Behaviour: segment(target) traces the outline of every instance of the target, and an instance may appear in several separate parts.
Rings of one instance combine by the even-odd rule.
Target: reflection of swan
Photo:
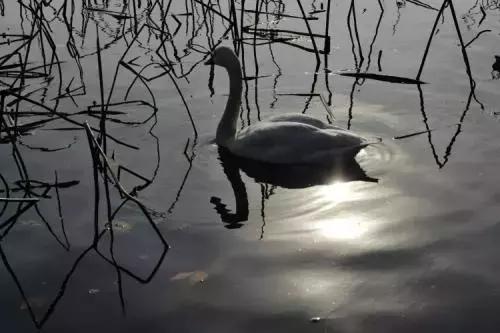
[[[495,58],[495,62],[492,66],[493,70],[498,71],[500,71],[500,56],[496,55],[494,56]]]
[[[285,188],[294,189],[305,188],[318,185],[325,185],[337,180],[342,182],[355,181],[378,182],[378,180],[368,176],[354,158],[333,160],[326,164],[297,164],[291,165],[260,162],[249,159],[236,156],[224,148],[219,148],[219,155],[223,163],[225,170],[229,166],[233,168],[239,168],[256,181],[260,183],[265,183]]]
[[[499,79],[500,77],[500,56],[496,55],[495,56],[495,61],[493,65],[492,66],[492,78],[495,79]]]
[[[249,177],[253,178],[258,182],[294,189],[305,188],[317,185],[327,184],[337,180],[344,182],[355,181],[378,182],[378,180],[367,176],[361,167],[354,158],[346,159],[339,159],[327,164],[280,164],[260,162],[250,159],[239,157],[233,154],[224,147],[219,147],[219,155],[225,174],[230,182],[235,196],[236,204],[236,213],[231,213],[222,202],[220,198],[212,197],[210,201],[214,204],[217,212],[221,217],[222,221],[226,223],[226,228],[238,228],[242,226],[242,223],[248,219],[249,210],[248,205],[248,198],[244,182],[242,181],[239,169],[243,170]]]
[[[230,83],[230,92],[226,107],[216,133],[216,143],[236,155],[250,159],[270,163],[292,164],[301,163],[317,163],[329,159],[341,157],[352,157],[369,144],[365,139],[351,132],[325,123],[315,118],[303,114],[283,115],[251,125],[237,132],[237,121],[241,104],[242,78],[239,60],[232,50],[226,47],[220,47],[215,50],[212,59],[206,63],[222,66],[228,71]]]

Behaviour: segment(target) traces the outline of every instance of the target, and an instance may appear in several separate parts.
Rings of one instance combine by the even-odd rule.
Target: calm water
[[[236,2],[233,16],[225,1],[212,9],[238,20],[238,34],[245,25],[243,59],[247,78],[240,122],[242,127],[279,113],[304,112],[326,121],[330,110],[335,124],[383,141],[362,151],[354,162],[323,185],[304,187],[305,183],[325,183],[319,170],[270,170],[225,156],[211,143],[227,97],[227,76],[217,67],[213,76],[203,63],[212,44],[237,45],[242,40],[227,30],[228,22],[196,1],[173,1],[167,14],[167,1],[131,1],[127,9],[120,0],[89,2],[87,10],[68,1],[65,14],[62,0],[36,11],[36,3],[5,1],[0,22],[0,91],[22,83],[23,90],[14,92],[30,100],[16,101],[16,95],[6,94],[4,112],[24,112],[17,125],[47,120],[20,133],[15,143],[2,130],[2,197],[40,199],[37,204],[9,202],[1,213],[0,323],[4,332],[400,332],[498,332],[500,303],[500,243],[498,167],[500,163],[498,89],[496,54],[500,55],[500,2],[491,0],[455,1],[454,8],[464,45],[483,31],[465,50],[476,89],[472,91],[450,6],[439,20],[420,79],[428,84],[416,85],[342,76],[338,73],[370,73],[416,79],[441,1],[399,1],[371,2],[331,1],[330,18],[331,53],[317,62],[314,54],[298,47],[313,48],[312,39],[293,33],[309,31],[295,2],[263,1],[258,10],[283,16],[261,14],[255,27],[255,1],[245,1],[246,12],[241,16],[241,1]],[[119,207],[109,231],[103,177],[99,174],[98,232],[105,231],[94,249],[95,183],[93,164],[86,133],[79,125],[86,121],[98,130],[101,98],[98,58],[102,57],[103,101],[110,101],[106,132],[135,149],[107,140],[110,167],[128,192],[138,185],[137,198],[145,205],[156,230],[135,202],[125,201],[111,183],[109,189],[111,211]],[[324,49],[327,1],[301,1],[309,24],[319,51]],[[187,103],[198,131],[196,138],[180,94]],[[14,42],[18,34],[34,35],[28,51],[24,40]],[[44,105],[75,121],[51,117]],[[19,67],[7,65],[21,63],[31,70],[22,75]],[[67,42],[73,44],[80,57],[72,57]],[[265,29],[285,30],[271,37]],[[7,113],[1,126],[12,125]],[[262,35],[253,35],[254,28],[264,29]],[[144,77],[134,83],[134,71]],[[97,52],[97,33],[102,51]]]

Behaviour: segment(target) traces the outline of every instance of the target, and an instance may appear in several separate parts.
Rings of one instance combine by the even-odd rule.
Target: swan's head
[[[204,65],[217,65],[223,67],[228,68],[235,65],[239,66],[239,61],[236,55],[232,49],[228,47],[223,46],[216,48],[212,54],[211,58]]]

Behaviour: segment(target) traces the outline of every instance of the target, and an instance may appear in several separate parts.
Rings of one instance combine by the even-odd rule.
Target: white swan
[[[227,47],[218,47],[214,52],[211,59],[205,63],[218,65],[225,68],[229,74],[230,88],[229,96],[225,110],[218,126],[215,141],[218,145],[226,148],[232,153],[238,156],[262,162],[285,164],[305,164],[326,162],[333,158],[353,158],[359,151],[370,143],[362,137],[346,130],[330,125],[310,116],[299,114],[284,114],[254,124],[238,131],[237,124],[241,104],[242,82],[242,74],[239,60],[233,51]]]

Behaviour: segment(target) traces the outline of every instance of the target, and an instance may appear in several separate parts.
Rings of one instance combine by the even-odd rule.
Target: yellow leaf
[[[204,282],[207,279],[208,275],[206,272],[200,271],[193,271],[191,272],[182,272],[178,273],[170,279],[171,281],[188,280],[191,284],[200,283]]]

